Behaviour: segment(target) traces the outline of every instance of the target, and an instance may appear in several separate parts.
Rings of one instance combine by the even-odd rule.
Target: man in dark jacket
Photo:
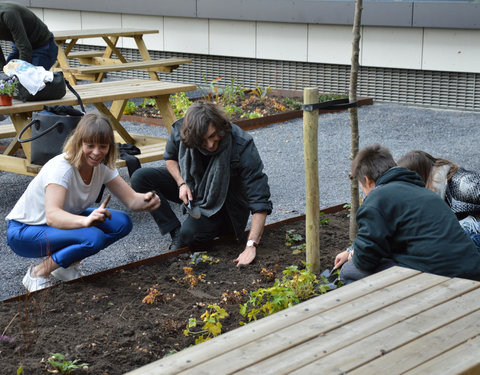
[[[0,39],[5,40],[12,41],[12,51],[6,61],[2,50],[0,53],[0,70],[9,61],[13,59],[19,59],[30,63],[36,66],[42,66],[47,70],[51,69],[57,58],[58,48],[54,40],[53,35],[45,24],[30,10],[24,6],[13,2],[0,2]]]
[[[346,284],[379,271],[393,265],[403,266],[425,272],[451,277],[459,277],[480,280],[480,254],[476,249],[474,244],[462,228],[452,211],[438,195],[426,188],[419,175],[412,171],[397,166],[389,150],[376,144],[360,151],[352,163],[351,174],[357,178],[366,197],[356,216],[358,231],[352,248],[337,255],[335,262],[336,268],[342,265],[341,278]]]
[[[263,170],[263,164],[252,137],[237,126],[229,122],[225,114],[217,105],[207,102],[196,102],[188,110],[184,118],[176,121],[173,125],[164,155],[166,167],[138,169],[131,177],[132,187],[139,192],[156,191],[161,199],[161,206],[152,214],[162,234],[170,233],[172,240],[171,249],[201,244],[223,235],[234,234],[237,240],[241,239],[251,212],[252,216],[251,227],[245,249],[235,261],[238,266],[249,264],[256,257],[256,248],[260,241],[267,215],[271,213],[272,209],[268,179]],[[184,210],[190,214],[182,225],[172,210],[168,201],[183,203]]]

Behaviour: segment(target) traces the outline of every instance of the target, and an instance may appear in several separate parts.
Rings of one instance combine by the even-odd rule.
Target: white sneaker
[[[39,290],[49,287],[53,285],[53,282],[50,277],[39,276],[37,277],[33,277],[32,272],[32,271],[34,267],[35,266],[31,265],[23,279],[23,284],[29,292],[33,292]]]
[[[80,268],[80,264],[76,263],[71,265],[67,268],[60,267],[51,272],[51,275],[58,279],[62,281],[68,281],[76,279],[81,277],[85,275],[84,274],[81,270]]]

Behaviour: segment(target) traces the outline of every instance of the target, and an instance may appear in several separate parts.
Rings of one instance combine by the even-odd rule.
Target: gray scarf
[[[230,159],[232,144],[232,138],[229,134],[221,140],[216,151],[210,152],[202,148],[197,149],[193,148],[186,148],[182,141],[180,142],[178,159],[180,171],[183,179],[192,191],[194,201],[193,205],[200,207],[201,214],[205,216],[210,217],[219,211],[223,205],[225,201],[229,185],[230,175]],[[201,154],[211,156],[206,167],[203,164]]]

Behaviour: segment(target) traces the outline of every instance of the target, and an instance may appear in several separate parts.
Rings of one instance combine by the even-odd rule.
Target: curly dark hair
[[[227,116],[219,106],[211,102],[197,101],[189,107],[185,115],[180,135],[181,140],[187,148],[200,148],[204,141],[203,137],[207,134],[210,123],[215,127],[217,134],[222,138],[231,133],[231,124]]]

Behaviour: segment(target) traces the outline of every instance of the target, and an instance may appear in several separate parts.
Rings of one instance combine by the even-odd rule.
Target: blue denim
[[[37,66],[43,66],[48,71],[55,63],[57,59],[58,47],[55,42],[53,36],[52,36],[48,44],[44,46],[32,50],[32,59],[31,64]],[[19,59],[19,51],[17,47],[14,43],[11,43],[12,47],[12,51],[8,56],[6,61],[8,62],[13,59]]]
[[[109,209],[112,215],[112,220],[108,219],[103,223],[92,227],[66,230],[56,228],[46,225],[32,225],[24,224],[14,220],[9,221],[7,227],[7,243],[16,254],[23,257],[34,258],[44,257],[50,255],[56,264],[64,268],[66,268],[72,264],[97,253],[130,233],[133,225],[130,216],[121,210]],[[83,216],[88,216],[95,208],[89,208],[82,213]]]
[[[460,221],[460,224],[465,231],[467,233],[474,243],[478,251],[480,252],[480,226],[476,218],[472,216],[468,216],[468,217]]]

